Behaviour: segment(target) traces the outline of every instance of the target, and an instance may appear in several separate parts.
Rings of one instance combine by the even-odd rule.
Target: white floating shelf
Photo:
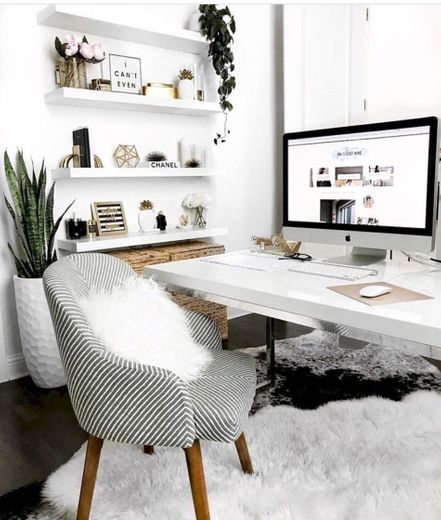
[[[105,37],[189,53],[199,54],[207,56],[208,50],[208,44],[198,32],[178,28],[176,29],[151,27],[138,17],[126,17],[124,24],[112,5],[99,5],[100,13],[99,18],[90,15],[91,7],[86,5],[59,5],[50,5],[38,13],[37,20],[38,24],[67,30],[65,31],[90,34]]]
[[[59,168],[51,170],[52,179],[56,180],[67,179],[90,179],[113,178],[168,178],[201,177],[208,177],[218,175],[215,171],[207,168],[150,168],[146,167],[130,168],[105,168]]]
[[[185,229],[171,229],[163,232],[141,233],[140,232],[117,236],[109,237],[98,237],[94,239],[79,239],[75,240],[61,239],[57,240],[57,246],[59,249],[71,252],[86,252],[125,248],[130,247],[165,243],[227,235],[229,230],[226,226],[219,228],[207,228],[201,229],[197,228]]]
[[[141,111],[184,115],[205,116],[222,112],[218,103],[202,101],[173,99],[159,99],[141,95],[133,94],[99,91],[75,88],[58,88],[45,94],[45,103],[47,104],[95,108]]]

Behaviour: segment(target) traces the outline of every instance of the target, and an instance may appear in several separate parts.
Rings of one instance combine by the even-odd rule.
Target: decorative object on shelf
[[[114,54],[109,54],[109,63],[111,83],[111,90],[114,92],[119,92],[137,94],[141,94],[142,88],[142,83],[141,62],[140,58],[126,56]]]
[[[213,165],[213,153],[211,149],[208,148],[203,150],[203,163],[205,168],[211,168]]]
[[[146,159],[150,168],[180,168],[180,163],[175,161],[168,161],[166,156],[163,152],[159,151],[152,151],[147,155]]]
[[[191,146],[186,138],[182,138],[180,142],[179,143],[179,155],[181,164],[185,164],[185,162],[191,158]]]
[[[103,52],[100,44],[90,45],[85,35],[82,39],[75,35],[68,35],[64,44],[57,36],[54,43],[55,48],[60,57],[57,64],[56,71],[56,79],[57,83],[60,87],[81,88],[87,88],[87,76],[85,63],[101,63],[105,58],[105,53]]]
[[[176,227],[179,229],[183,229],[191,227],[189,216],[190,215],[185,214],[181,214],[180,218],[179,216],[179,221],[180,225]]]
[[[124,235],[128,233],[126,220],[122,202],[118,201],[111,201],[109,202],[94,202],[92,205],[92,215],[97,224],[97,231],[99,236],[118,235]]]
[[[73,167],[80,167],[79,162],[80,158],[77,147],[75,145],[73,148],[73,153],[65,156],[59,161],[59,168],[68,168],[72,160],[73,163]],[[94,155],[94,168],[103,168],[103,163],[99,156]]]
[[[140,158],[135,145],[125,145],[119,144],[116,149],[113,156],[118,167],[121,168],[125,167],[134,168],[139,164]]]
[[[97,79],[92,79],[91,84],[91,89],[94,90],[102,91],[106,91],[110,92],[111,90],[111,84],[110,80],[105,79],[101,78],[95,78]]]
[[[201,167],[201,163],[198,159],[194,158],[191,158],[185,162],[185,167],[188,168],[199,168]]]
[[[179,71],[178,79],[179,77],[178,89],[178,93],[179,99],[186,100],[194,100],[194,84],[193,80],[194,76],[192,71],[188,69],[183,69]]]
[[[228,120],[228,113],[233,110],[233,106],[229,100],[230,95],[236,86],[236,77],[232,74],[235,68],[234,61],[234,55],[232,51],[233,37],[236,31],[236,26],[234,17],[231,13],[229,7],[218,8],[215,4],[200,4],[199,9],[201,14],[199,20],[201,33],[209,42],[208,56],[211,60],[215,73],[219,76],[220,80],[218,90],[220,106],[224,114],[224,123],[222,133],[217,133],[214,139],[214,144],[224,143],[230,131],[227,126]]]
[[[193,222],[193,226],[201,228],[205,228],[207,223],[204,214],[204,210],[212,204],[213,200],[211,196],[201,193],[190,193],[183,199],[182,206],[186,208],[195,210],[195,214]]]
[[[89,239],[93,239],[97,237],[98,230],[96,221],[93,219],[89,219],[87,222],[87,238]]]
[[[74,154],[79,154],[79,166],[85,168],[91,167],[91,158],[90,147],[89,132],[87,126],[73,131],[72,133],[73,139],[73,143],[74,147],[79,147],[74,149]]]
[[[64,216],[74,202],[69,205],[55,222],[53,214],[54,202],[54,182],[46,196],[47,172],[43,161],[38,174],[33,170],[32,177],[29,176],[22,152],[17,153],[17,168],[15,172],[6,151],[4,157],[4,167],[12,203],[5,197],[6,205],[15,227],[18,252],[14,252],[12,247],[8,242],[8,247],[14,259],[18,276],[14,276],[15,297],[21,342],[27,368],[35,384],[44,388],[54,388],[66,383],[41,278],[46,268],[58,259],[54,247],[55,235]]]
[[[155,229],[156,221],[154,210],[154,204],[149,200],[144,200],[140,202],[139,209],[138,218],[139,232],[151,232]]]
[[[200,33],[201,29],[199,21],[199,19],[201,15],[199,11],[195,11],[191,16],[188,23],[188,30],[189,30]]]
[[[149,152],[146,158],[148,162],[162,162],[167,161],[167,157],[163,152],[159,151],[151,151],[153,152]]]
[[[159,211],[156,217],[157,228],[161,231],[165,231],[167,226],[166,216],[164,215],[163,211]]]
[[[148,83],[142,87],[142,94],[153,98],[168,99],[175,99],[178,97],[177,90],[173,84],[163,83]]]
[[[71,239],[78,239],[83,238],[87,236],[87,221],[75,217],[75,213],[74,212],[72,218],[65,220],[66,230],[66,238]]]

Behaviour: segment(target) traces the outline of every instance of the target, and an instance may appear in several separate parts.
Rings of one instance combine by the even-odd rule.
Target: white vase
[[[20,278],[14,275],[14,284],[16,305],[21,343],[27,368],[32,379],[37,386],[44,388],[55,388],[65,384],[65,377],[53,326],[41,278]]]
[[[192,31],[200,32],[200,26],[199,19],[201,15],[202,14],[198,11],[191,15],[188,25],[188,29]]]
[[[138,216],[138,220],[139,228],[140,232],[150,232],[154,230],[156,226],[156,219],[155,214],[153,210],[140,210]]]
[[[179,99],[188,100],[193,100],[194,98],[194,84],[193,80],[187,79],[183,79],[179,81],[178,86],[178,93]]]

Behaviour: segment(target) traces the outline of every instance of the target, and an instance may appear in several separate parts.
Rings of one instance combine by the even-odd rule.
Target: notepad
[[[217,255],[210,257],[198,259],[201,261],[252,270],[261,271],[271,271],[283,269],[288,269],[295,261],[287,259],[281,260],[277,257],[267,255],[260,253],[234,253],[228,254],[221,255]]]

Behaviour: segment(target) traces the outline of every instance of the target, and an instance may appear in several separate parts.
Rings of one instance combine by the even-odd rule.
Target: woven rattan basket
[[[109,253],[129,263],[136,273],[142,276],[144,266],[174,261],[198,258],[217,254],[221,254],[225,252],[224,246],[202,241],[190,241],[181,243],[161,246],[149,247],[140,247],[111,251]],[[183,308],[204,314],[213,319],[216,323],[223,339],[227,339],[228,335],[228,329],[227,310],[225,306],[208,301],[201,298],[191,296],[170,291],[174,301]]]

